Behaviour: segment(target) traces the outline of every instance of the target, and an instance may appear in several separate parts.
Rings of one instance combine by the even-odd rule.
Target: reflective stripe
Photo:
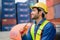
[[[37,31],[36,37],[34,39],[34,30],[35,24],[32,25],[31,30],[30,32],[33,40],[35,39],[36,40],[40,40],[41,39],[41,35],[42,31],[45,26],[49,21],[45,20],[40,26],[38,30]]]
[[[34,40],[34,30],[35,24],[33,24],[30,31],[32,38]]]
[[[37,32],[36,36],[36,40],[40,40],[41,39],[41,35],[42,31],[45,26],[49,21],[45,20],[40,26]]]

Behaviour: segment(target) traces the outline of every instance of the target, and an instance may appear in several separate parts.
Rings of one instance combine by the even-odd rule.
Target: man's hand
[[[30,23],[21,23],[23,24],[19,24],[13,27],[10,32],[10,39],[17,40],[22,40],[21,36],[22,36],[27,33],[27,32],[29,28],[29,26],[30,28],[32,24]]]

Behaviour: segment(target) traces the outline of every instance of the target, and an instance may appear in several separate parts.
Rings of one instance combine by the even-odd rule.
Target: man
[[[28,23],[28,25],[25,23],[26,24],[22,23],[24,24],[19,24],[13,27],[11,31],[10,32],[10,38],[14,40],[54,40],[56,33],[56,31],[53,24],[47,20],[46,21],[45,14],[47,14],[48,10],[47,12],[47,8],[45,4],[40,2],[41,3],[38,3],[31,7],[32,9],[31,15],[31,19],[35,20],[34,24],[33,22],[32,24],[34,25],[31,26],[31,23]],[[29,27],[30,25],[31,27],[29,29],[24,27]],[[28,29],[28,33],[27,31]],[[24,29],[25,29],[25,30],[24,31]],[[26,35],[25,36],[25,34],[26,34]]]
[[[47,6],[43,3],[39,2],[41,3],[38,3],[33,6],[32,7],[31,17],[34,21],[35,19],[35,22],[29,30],[27,34],[27,40],[54,40],[55,39],[56,31],[53,24],[47,20],[46,21],[45,14],[47,14],[48,10],[47,12]]]

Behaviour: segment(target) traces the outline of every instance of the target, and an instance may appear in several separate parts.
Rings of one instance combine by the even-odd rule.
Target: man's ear
[[[41,16],[43,12],[44,11],[39,11],[39,15]]]

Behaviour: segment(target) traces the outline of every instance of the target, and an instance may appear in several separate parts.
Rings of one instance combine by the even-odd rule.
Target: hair
[[[43,9],[42,18],[43,18],[46,16],[44,15],[48,13],[46,12],[45,12],[43,8],[38,7],[34,7],[31,9],[37,8],[38,12],[42,11]]]

